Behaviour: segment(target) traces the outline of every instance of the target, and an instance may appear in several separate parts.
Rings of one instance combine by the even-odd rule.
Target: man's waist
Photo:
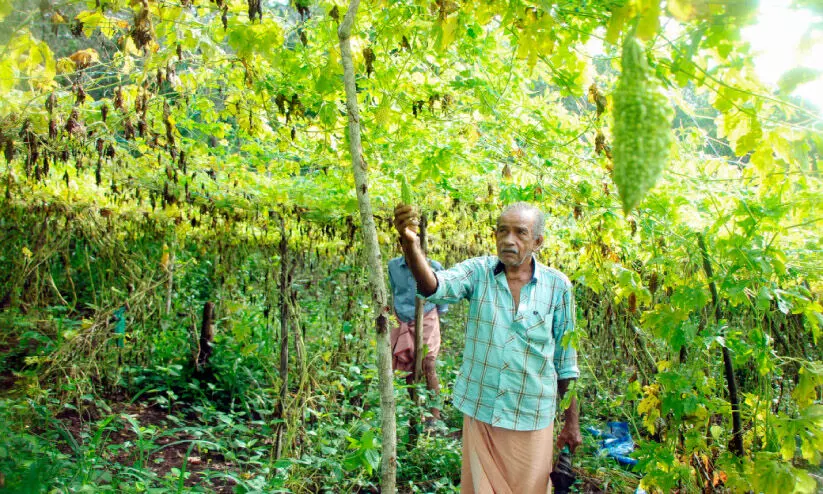
[[[396,315],[401,322],[410,323],[415,321],[416,310],[406,311],[408,310],[404,310],[398,311],[396,308],[395,311]],[[424,315],[428,315],[436,310],[436,306],[433,306],[433,304],[427,304],[424,308]]]

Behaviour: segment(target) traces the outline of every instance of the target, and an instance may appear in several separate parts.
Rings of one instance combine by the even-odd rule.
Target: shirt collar
[[[531,282],[537,282],[537,264],[538,262],[534,252],[531,257],[533,262],[532,265],[532,273]],[[497,263],[493,270],[493,275],[496,276],[504,272],[505,267],[503,263],[498,259]]]

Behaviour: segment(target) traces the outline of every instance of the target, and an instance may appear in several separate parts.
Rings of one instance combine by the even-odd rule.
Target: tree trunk
[[[350,151],[369,270],[370,283],[375,297],[376,321],[376,339],[379,383],[381,400],[382,428],[381,491],[387,493],[395,493],[396,467],[396,424],[390,339],[388,323],[390,313],[382,263],[375,224],[368,193],[367,169],[362,154],[360,130],[360,120],[350,39],[352,26],[359,6],[359,0],[352,0],[338,31],[344,75],[348,121]]]
[[[735,376],[730,352],[725,343],[722,348],[725,376],[727,381],[732,415],[732,420],[733,436],[730,442],[730,449],[736,456],[740,457],[744,454],[742,438],[742,429],[740,413],[740,407]],[[697,236],[699,248],[701,252],[704,270],[708,280],[714,309],[715,321],[718,322],[721,320],[721,313],[719,296],[715,281],[713,279],[713,272],[704,238],[699,232]]]
[[[172,250],[169,256],[168,270],[167,291],[165,310],[166,315],[171,314],[172,304],[173,289],[174,279],[174,272],[175,254]]]
[[[288,238],[287,238],[284,219],[280,215],[280,265],[281,269],[280,277],[280,352],[279,372],[281,379],[280,400],[276,414],[282,421],[278,423],[276,439],[276,457],[280,459],[283,449],[283,438],[288,392],[288,351],[290,306],[289,301],[290,282],[289,277]]]
[[[297,394],[296,403],[293,407],[292,417],[295,417],[295,422],[300,422],[296,426],[297,430],[297,434],[301,434],[305,431],[301,425],[303,421],[304,413],[309,392],[309,384],[306,360],[305,346],[300,322],[299,311],[299,307],[296,300],[296,293],[292,290],[290,304],[291,326],[294,333],[294,342],[296,366],[298,374],[296,386]],[[290,453],[294,456],[299,456],[299,451],[294,452],[295,442],[293,439],[290,445]],[[301,440],[296,444],[301,444]]]
[[[212,353],[212,345],[215,334],[214,323],[214,303],[208,300],[204,306],[201,326],[196,369],[201,370],[208,366],[208,361]]]

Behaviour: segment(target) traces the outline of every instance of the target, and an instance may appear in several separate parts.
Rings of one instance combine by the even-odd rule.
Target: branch
[[[356,13],[359,7],[359,0],[352,0],[341,24],[338,29],[338,36],[341,43],[345,40],[349,39],[351,35],[351,31]]]

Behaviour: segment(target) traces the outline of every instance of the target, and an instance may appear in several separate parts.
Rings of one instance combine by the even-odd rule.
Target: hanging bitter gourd
[[[413,195],[412,190],[408,181],[405,176],[401,176],[400,180],[401,184],[401,202],[405,205],[413,205]]]
[[[649,68],[644,47],[635,37],[630,35],[625,39],[622,51],[622,72],[613,96],[613,176],[623,207],[624,213],[628,214],[654,185],[666,164],[673,139],[671,125],[674,114],[668,99],[655,75]]]

